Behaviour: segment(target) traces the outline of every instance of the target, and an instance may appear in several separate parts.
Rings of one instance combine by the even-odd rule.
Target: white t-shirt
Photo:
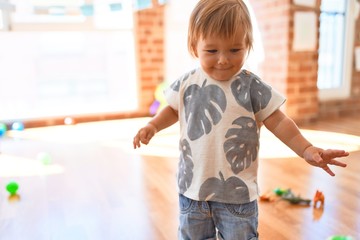
[[[179,193],[191,199],[199,201],[213,201],[238,204],[245,203],[255,200],[258,196],[257,176],[260,128],[263,121],[282,105],[285,101],[284,97],[260,80],[260,78],[246,70],[241,70],[238,74],[228,81],[216,81],[209,76],[199,68],[185,74],[173,83],[165,92],[165,96],[170,106],[178,111],[180,126],[180,156],[177,176]]]

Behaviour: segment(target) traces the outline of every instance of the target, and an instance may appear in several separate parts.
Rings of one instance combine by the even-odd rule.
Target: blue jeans
[[[258,226],[258,206],[256,200],[252,202],[244,204],[228,204],[208,201],[196,201],[179,194],[180,220],[180,224],[178,232],[178,238],[182,240],[216,240],[217,238],[227,240],[254,240],[258,239],[258,234],[257,230]]]

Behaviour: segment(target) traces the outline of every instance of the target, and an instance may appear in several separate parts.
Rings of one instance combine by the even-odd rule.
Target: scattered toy
[[[314,196],[314,200],[313,198],[314,203],[313,207],[316,208],[323,208],[324,206],[324,202],[325,198],[323,193],[321,191],[317,190]],[[319,202],[321,203],[319,204],[321,205],[317,206]]]
[[[270,191],[262,195],[260,195],[260,198],[259,196],[260,201],[272,202],[278,199],[278,196],[273,192],[275,191]]]
[[[11,182],[6,185],[6,189],[9,193],[12,196],[17,194],[17,190],[19,189],[19,185],[15,182]]]
[[[11,127],[12,130],[19,131],[23,131],[24,129],[24,124],[21,122],[14,122]]]
[[[159,84],[156,89],[154,94],[155,100],[150,107],[149,111],[151,115],[153,115],[160,111],[162,109],[167,105],[167,102],[163,93],[167,86],[165,82]]]
[[[297,195],[297,196],[289,189],[288,191],[281,195],[281,197],[282,199],[287,201],[291,203],[292,204],[309,205],[310,205],[311,201],[310,199],[305,199],[300,197],[300,195]]]
[[[328,240],[355,240],[353,237],[344,235],[336,235],[332,236],[330,236],[330,237],[326,239]]]
[[[0,137],[4,136],[7,130],[7,126],[3,123],[0,123]]]
[[[38,161],[42,162],[44,165],[48,165],[52,163],[52,160],[50,154],[49,154],[45,152],[42,152],[38,153],[37,157]]]
[[[278,199],[281,200],[285,200],[291,203],[292,204],[306,205],[310,205],[311,201],[310,199],[305,199],[300,197],[300,195],[296,196],[292,191],[291,189],[276,188],[271,192],[269,192],[260,196],[260,201],[265,201],[272,202]]]
[[[289,191],[289,189],[277,188],[272,191],[278,196],[281,196],[288,191]]]

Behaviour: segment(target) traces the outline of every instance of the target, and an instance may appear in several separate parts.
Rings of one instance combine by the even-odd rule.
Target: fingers
[[[327,166],[322,167],[324,171],[326,171],[329,175],[334,176],[335,176],[334,172],[326,165]]]
[[[139,148],[140,148],[141,144],[140,143],[146,144],[148,143],[144,143],[144,142],[145,141],[141,140],[145,138],[141,137],[141,129],[134,138],[133,141],[133,143],[134,149]]]
[[[333,165],[341,167],[345,167],[348,165],[340,161],[334,159],[334,158],[341,157],[345,157],[349,155],[349,153],[345,151],[341,150],[325,150],[325,151],[320,154],[320,155],[322,159],[319,163],[325,166],[322,166],[323,170],[327,172],[329,175],[334,176],[335,176],[334,172],[332,171],[328,165]]]
[[[348,156],[349,154],[350,153],[343,150],[335,150],[329,149],[322,152],[322,157],[325,161],[330,160],[335,158],[344,157]]]
[[[348,165],[344,163],[334,159],[336,158],[349,156],[349,153],[343,150],[325,150],[325,151],[320,154],[322,155],[320,155],[324,164],[329,164],[341,167],[345,167]]]
[[[140,146],[140,141],[138,135],[136,135],[133,140],[133,145],[134,149],[141,147]]]
[[[147,145],[151,139],[154,135],[155,134],[151,131],[149,131],[144,128],[141,128],[136,135],[133,140],[133,143],[134,149],[139,148],[141,145],[141,143]]]
[[[327,164],[329,164],[341,167],[345,167],[348,165],[344,163],[336,160],[332,160]]]
[[[310,164],[317,167],[321,168],[331,176],[335,176],[334,172],[330,169],[329,165],[332,165],[340,167],[345,167],[348,165],[335,159],[338,158],[345,157],[349,155],[349,152],[347,152],[343,150],[336,150],[332,149],[324,150],[320,148],[312,147],[313,148],[308,148],[304,155],[305,160]]]
[[[333,176],[335,176],[334,172],[332,171],[328,165],[328,164],[337,166],[341,167],[345,167],[348,165],[344,163],[336,160],[331,160],[331,161],[327,163],[323,163],[326,164],[322,167],[320,167],[330,175]]]
[[[321,168],[331,176],[335,176],[335,173],[330,169],[329,165],[333,165],[341,167],[345,167],[348,165],[340,161],[333,159],[336,158],[341,157],[345,157],[349,155],[349,153],[345,151],[341,150],[324,150],[326,151],[321,151],[317,154],[313,155],[313,161],[315,164],[315,166],[317,166]]]

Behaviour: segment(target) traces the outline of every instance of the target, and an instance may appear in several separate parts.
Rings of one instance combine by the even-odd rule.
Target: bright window
[[[138,107],[137,84],[134,38],[132,23],[133,11],[131,1],[125,0],[110,1],[102,0],[85,1],[81,0],[32,0],[14,0],[10,2],[16,6],[16,11],[11,13],[11,31],[5,32],[0,32],[0,121],[10,121],[18,119],[33,119],[84,115],[107,114],[132,111],[136,111]]]
[[[1,9],[0,10],[0,29],[1,31],[4,27],[3,17],[3,13]]]
[[[354,17],[355,0],[322,0],[321,6],[320,23],[320,32],[319,55],[318,84],[320,100],[334,99],[339,98],[344,98],[349,97],[352,66],[352,53],[353,47],[354,25],[355,18]]]

